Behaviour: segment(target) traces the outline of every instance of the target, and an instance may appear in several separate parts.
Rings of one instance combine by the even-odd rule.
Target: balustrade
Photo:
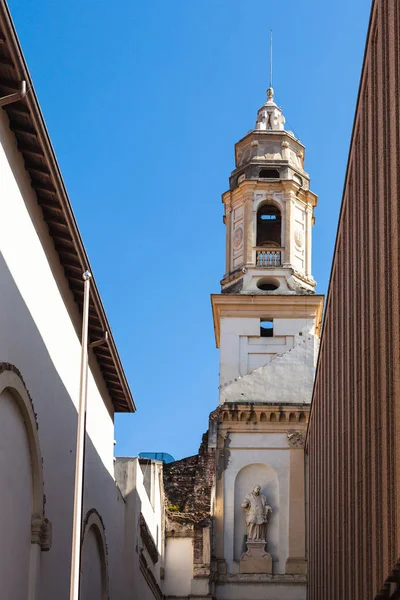
[[[281,250],[273,249],[256,249],[256,265],[266,267],[276,267],[281,266]]]

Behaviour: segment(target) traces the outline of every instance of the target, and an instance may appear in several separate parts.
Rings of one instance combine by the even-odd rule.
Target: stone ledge
[[[235,583],[239,584],[258,583],[263,584],[263,583],[286,584],[303,584],[307,583],[307,576],[303,574],[250,574],[240,573],[242,574],[232,574],[224,575],[218,574],[216,578],[216,584],[228,584]]]

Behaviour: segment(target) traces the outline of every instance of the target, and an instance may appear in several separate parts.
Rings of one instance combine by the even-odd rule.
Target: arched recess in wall
[[[81,573],[80,600],[108,600],[109,596],[108,567],[108,563],[107,548],[103,521],[96,509],[92,509],[87,512],[84,522],[82,540]]]
[[[0,363],[0,487],[2,491],[0,521],[0,528],[3,533],[0,542],[0,551],[2,558],[0,562],[0,579],[4,596],[16,600],[35,600],[37,596],[38,576],[40,568],[40,550],[49,550],[51,543],[51,529],[49,521],[44,517],[44,499],[42,461],[36,418],[32,401],[20,373],[16,367],[8,363]]]
[[[265,495],[268,503],[272,509],[272,514],[269,516],[267,530],[267,548],[273,559],[277,557],[279,542],[279,483],[276,471],[271,467],[262,463],[253,463],[242,468],[238,473],[235,479],[234,492],[234,557],[235,561],[239,561],[242,553],[246,551],[245,541],[247,532],[244,509],[241,506],[246,495],[257,485],[261,485],[261,493]]]

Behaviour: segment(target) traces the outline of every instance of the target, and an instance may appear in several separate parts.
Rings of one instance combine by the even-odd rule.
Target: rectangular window
[[[261,318],[260,321],[260,336],[263,337],[273,337],[273,319],[265,319]]]

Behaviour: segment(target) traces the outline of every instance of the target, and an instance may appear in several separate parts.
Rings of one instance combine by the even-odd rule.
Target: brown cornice
[[[264,318],[315,318],[316,328],[316,334],[319,335],[321,325],[324,300],[324,296],[315,294],[295,295],[259,294],[255,295],[245,294],[212,294],[211,299],[213,315],[216,344],[218,349],[220,345],[220,321],[221,317],[252,317],[259,318],[261,313]]]
[[[77,225],[45,123],[7,5],[5,0],[0,0],[0,96],[5,96],[12,90],[18,88],[22,80],[26,81],[28,92],[23,99],[4,107],[9,119],[11,129],[15,136],[18,148],[24,160],[26,169],[31,179],[31,184],[41,208],[60,261],[80,312],[83,304],[83,288],[82,273],[87,270],[92,271]],[[135,412],[135,406],[95,281],[92,279],[90,308],[89,313],[89,332],[91,341],[101,339],[105,330],[109,334],[107,343],[93,349],[100,367],[116,412]]]
[[[307,426],[309,415],[310,405],[304,404],[244,403],[241,402],[235,403],[230,402],[220,405],[220,411],[218,417],[220,430],[227,429],[233,433],[248,432],[250,424],[253,432],[260,432],[264,433],[273,432],[282,432],[291,433],[300,429],[305,431]]]

